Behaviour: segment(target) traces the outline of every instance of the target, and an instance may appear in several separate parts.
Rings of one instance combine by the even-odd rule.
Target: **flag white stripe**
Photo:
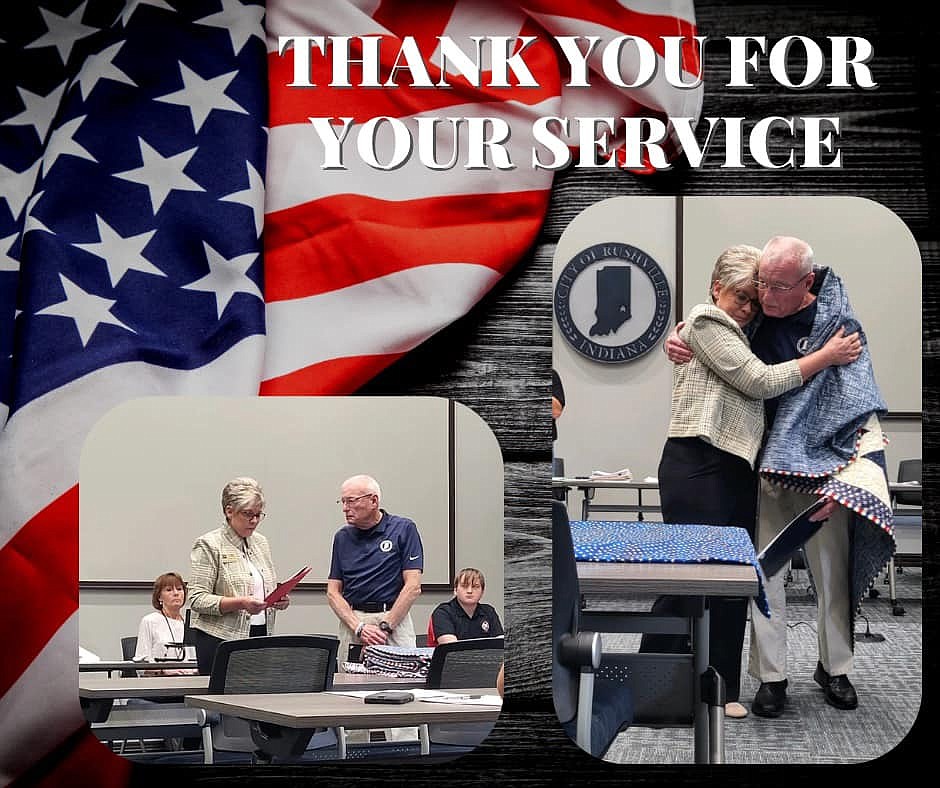
[[[78,641],[78,612],[76,611],[50,639],[20,677],[0,698],[0,785],[7,785],[18,774],[53,750],[68,732],[77,730],[84,722],[78,699],[77,677]]]
[[[670,84],[665,77],[665,60],[657,54],[657,64],[654,78],[642,87],[625,88],[610,84],[627,99],[676,117],[698,117],[703,97],[702,85],[692,89],[680,89]],[[603,80],[602,57],[605,43],[625,34],[621,31],[587,21],[564,17],[538,15],[539,22],[559,35],[597,36],[601,38],[588,60],[588,67],[594,72],[591,81],[591,88],[579,88],[587,100],[593,101],[594,86],[600,86]],[[621,48],[620,57],[620,73],[624,82],[632,82],[638,72],[639,57],[635,46],[628,45]],[[692,76],[683,71],[683,80],[692,82]],[[576,116],[565,107],[565,115]]]
[[[43,395],[13,413],[0,436],[0,453],[6,460],[0,479],[0,550],[37,513],[78,482],[81,449],[89,432],[101,417],[124,401],[145,396],[206,395],[257,396],[265,341],[263,336],[255,335],[244,339],[212,362],[194,370],[176,370],[141,362],[128,362],[99,369]]]
[[[467,312],[500,278],[499,272],[485,266],[461,263],[427,265],[397,272],[349,287],[305,298],[269,303],[267,308],[268,352],[265,358],[264,379],[268,380],[325,360],[361,355],[401,353],[410,350],[439,330]]]
[[[469,37],[481,35],[481,31],[486,31],[487,37],[506,36],[511,37],[519,35],[528,15],[519,8],[505,4],[501,6],[486,5],[481,7],[480,3],[475,0],[458,0],[442,34],[473,58],[475,54],[475,47]],[[481,51],[480,69],[485,72],[491,70],[490,46],[485,41]],[[441,66],[440,45],[429,58],[431,63]]]
[[[432,114],[437,117],[503,117],[508,123],[512,134],[504,146],[516,169],[503,171],[489,168],[466,170],[467,131],[464,123],[459,132],[458,146],[461,151],[454,167],[446,171],[431,171],[420,162],[415,141],[410,160],[396,169],[385,171],[373,168],[363,161],[356,146],[361,124],[352,124],[344,143],[343,170],[320,170],[324,160],[324,147],[311,123],[275,125],[270,131],[265,212],[269,213],[337,194],[356,194],[379,199],[399,201],[449,195],[538,190],[548,190],[551,186],[554,172],[531,168],[531,151],[534,145],[531,124],[539,116],[557,114],[561,99],[555,97],[534,106],[513,102],[451,106]],[[450,125],[441,123],[437,161],[449,161],[453,151]],[[390,161],[391,133],[386,125],[378,131],[376,147],[380,163]],[[417,116],[400,117],[416,141]]]
[[[267,32],[266,41],[268,53],[276,52],[278,48],[278,37],[296,35],[341,36],[392,35],[372,17],[381,4],[379,0],[318,0],[314,2],[297,3],[293,0],[269,0],[266,4],[265,27]]]
[[[685,20],[694,25],[694,9],[692,0],[618,0],[619,5],[626,9],[639,13],[660,16],[669,16]]]

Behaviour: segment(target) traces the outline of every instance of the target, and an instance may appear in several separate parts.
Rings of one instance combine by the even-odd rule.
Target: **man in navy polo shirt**
[[[485,588],[485,580],[482,572],[474,568],[466,568],[459,571],[453,582],[454,598],[448,602],[439,604],[432,614],[429,629],[428,645],[444,644],[460,640],[502,636],[504,632],[498,613],[493,606],[480,602]]]
[[[421,579],[423,568],[423,548],[415,523],[408,518],[390,514],[380,507],[381,489],[374,478],[359,474],[346,480],[341,487],[340,500],[347,525],[337,531],[334,537],[327,589],[328,603],[340,622],[339,663],[347,661],[350,644],[415,647],[415,632],[410,613],[411,606],[421,593]]]

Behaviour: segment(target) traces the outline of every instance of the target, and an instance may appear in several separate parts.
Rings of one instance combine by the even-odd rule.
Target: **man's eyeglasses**
[[[344,506],[349,505],[360,500],[361,499],[373,495],[373,493],[367,493],[358,496],[350,497],[344,497],[337,500],[336,503]]]
[[[239,512],[245,519],[249,521],[257,519],[259,522],[266,517],[266,512],[256,512],[245,510]]]
[[[766,290],[768,289],[777,292],[788,292],[794,290],[811,272],[809,272],[801,277],[793,285],[786,285],[779,283],[770,283],[760,279],[756,279],[752,280],[752,284],[759,290]]]

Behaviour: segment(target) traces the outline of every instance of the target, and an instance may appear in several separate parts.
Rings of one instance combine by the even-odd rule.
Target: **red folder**
[[[310,566],[305,566],[289,579],[277,585],[273,591],[265,597],[265,603],[269,605],[273,604],[279,601],[291,591],[310,570]]]

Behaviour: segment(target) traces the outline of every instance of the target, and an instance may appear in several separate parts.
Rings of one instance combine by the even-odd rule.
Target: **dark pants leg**
[[[195,636],[195,645],[198,671],[200,675],[210,675],[215,655],[219,645],[223,640],[214,636],[210,635],[199,629],[193,628],[192,630]],[[251,625],[249,633],[250,637],[266,636],[266,625],[261,625]]]
[[[194,637],[198,671],[199,675],[210,675],[216,651],[222,639],[208,634],[197,628],[193,627],[192,632]]]
[[[669,438],[665,445],[659,469],[660,497],[664,522],[744,527],[753,540],[756,526],[757,476],[745,460],[716,448],[698,438]],[[739,699],[741,660],[747,612],[747,599],[713,597],[709,599],[710,617],[710,633],[709,642],[710,662],[724,679],[728,703]],[[687,637],[671,635],[645,635],[642,640],[640,650],[644,652],[687,653],[691,647]],[[661,597],[654,602],[653,611],[661,615],[683,615],[682,597]]]

